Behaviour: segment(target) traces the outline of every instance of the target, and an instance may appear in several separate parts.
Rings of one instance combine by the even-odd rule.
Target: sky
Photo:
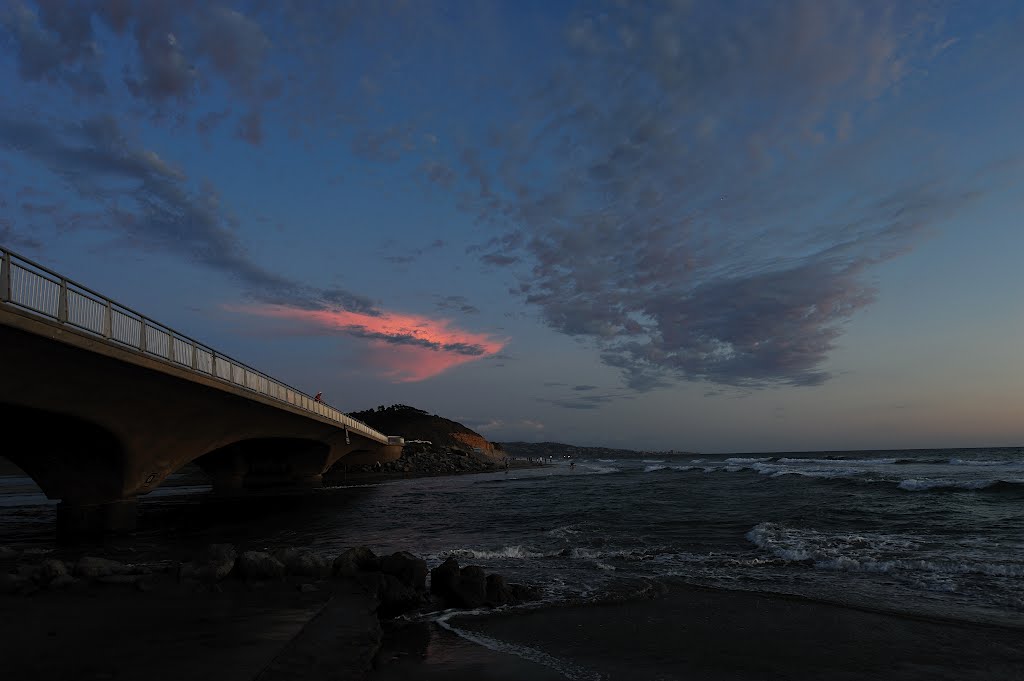
[[[401,402],[460,421],[494,441],[523,440],[699,452],[833,450],[1024,445],[1024,20],[1021,2],[722,1],[310,1],[0,0],[0,244],[240,360],[348,412]]]

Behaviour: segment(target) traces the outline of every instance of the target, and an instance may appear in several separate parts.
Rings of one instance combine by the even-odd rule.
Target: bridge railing
[[[319,415],[378,442],[389,443],[390,439],[367,425],[302,392],[141,314],[20,255],[0,247],[0,303],[16,306],[90,333],[113,345],[125,346],[178,367],[223,381]]]

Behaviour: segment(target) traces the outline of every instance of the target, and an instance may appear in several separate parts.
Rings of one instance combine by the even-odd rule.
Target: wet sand
[[[900,681],[964,680],[1007,681],[1024,679],[1024,630],[875,612],[789,597],[678,587],[662,598],[632,602],[536,610],[528,613],[451,619],[451,624],[473,635],[479,635],[551,656],[576,668],[573,677],[632,680],[700,679],[706,681],[763,681],[771,679],[847,681],[877,679]],[[476,672],[416,678],[500,679],[505,677]]]

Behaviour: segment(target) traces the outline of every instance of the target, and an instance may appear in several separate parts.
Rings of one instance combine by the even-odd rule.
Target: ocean
[[[331,555],[361,544],[383,553],[405,549],[426,559],[431,568],[450,556],[542,589],[541,609],[651,598],[679,584],[734,591],[779,594],[897,614],[1019,628],[1024,620],[1024,448],[979,449],[716,455],[637,459],[555,460],[543,467],[473,475],[403,479],[325,489],[291,503],[252,501],[237,513],[196,503],[201,487],[168,487],[140,501],[142,529],[118,542],[132,546],[142,560],[216,541],[229,541],[249,549],[306,546]],[[24,478],[0,478],[0,543],[41,552],[51,550],[54,507]],[[453,612],[427,614],[434,626],[467,642],[515,653],[517,647],[473,634]],[[539,661],[571,678],[606,678],[573,673],[572,660],[555,663],[557,652],[547,651]]]

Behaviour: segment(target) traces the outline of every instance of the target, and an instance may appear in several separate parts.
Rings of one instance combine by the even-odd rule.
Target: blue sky
[[[167,3],[157,0],[5,1],[0,12],[0,242],[112,297],[346,410],[403,402],[462,421],[494,440],[551,440],[641,448],[738,451],[1011,445],[1024,444],[1024,275],[1021,268],[1024,140],[1024,7],[1015,2],[495,2]]]

